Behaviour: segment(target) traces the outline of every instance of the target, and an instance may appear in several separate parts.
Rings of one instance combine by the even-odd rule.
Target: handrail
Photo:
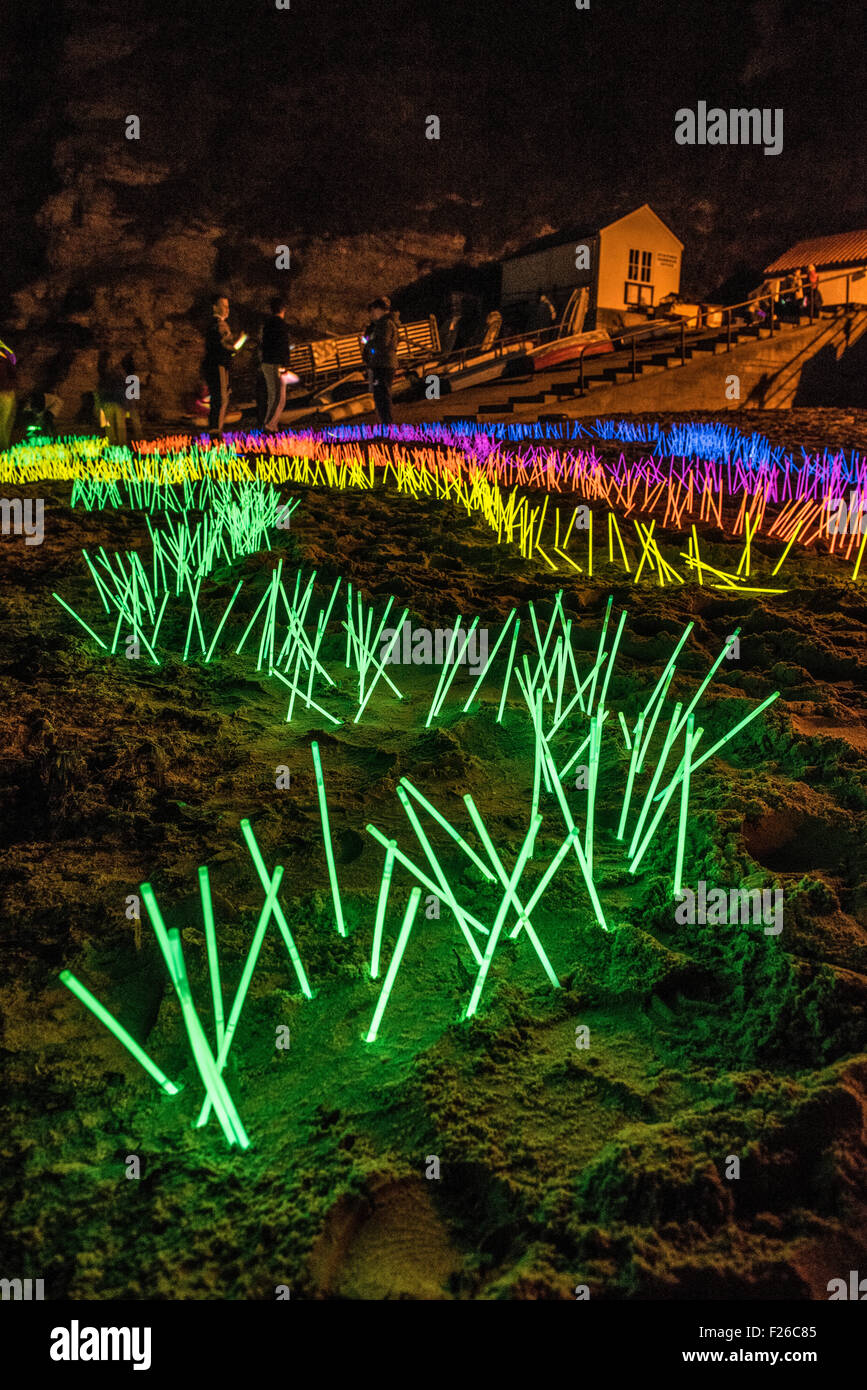
[[[764,295],[754,295],[741,303],[720,307],[712,312],[724,311],[726,316],[726,326],[729,342],[731,333],[731,316],[736,310],[755,307],[768,300],[771,308],[769,328],[773,336],[775,315],[773,311],[774,294],[770,291]],[[621,341],[628,335],[633,345],[639,339],[659,331],[663,321],[657,320],[655,324],[632,334],[624,334],[612,341]],[[701,328],[702,313],[708,310],[700,305],[695,314],[681,316],[681,339],[685,330],[685,326],[695,320],[697,330]],[[831,272],[817,277],[817,283],[840,278],[840,272]],[[848,309],[851,271],[846,276],[846,306]],[[810,323],[814,322],[814,301],[810,295]],[[780,276],[780,294],[783,287],[783,277]],[[805,291],[809,290],[809,280],[805,285]]]

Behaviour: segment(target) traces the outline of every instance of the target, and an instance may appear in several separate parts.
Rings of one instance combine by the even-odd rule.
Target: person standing
[[[273,296],[269,302],[270,314],[263,327],[261,343],[261,361],[260,370],[265,380],[267,395],[264,418],[265,431],[274,432],[279,428],[279,420],[285,406],[286,390],[285,374],[289,367],[291,346],[288,327],[285,322],[286,303],[280,296]]]
[[[110,355],[106,350],[99,353],[97,372],[97,387],[94,393],[94,408],[98,423],[107,431],[107,439],[110,444],[124,446],[127,442],[125,383],[120,373],[111,362]]]
[[[362,338],[364,364],[367,366],[376,410],[381,423],[387,426],[393,423],[391,392],[397,365],[398,332],[396,316],[387,297],[378,297],[367,306],[372,318]]]
[[[818,273],[814,264],[810,263],[807,268],[808,286],[808,290],[810,303],[810,312],[814,316],[819,314],[823,305],[823,301],[821,293],[819,289],[819,278]]]
[[[0,451],[10,447],[17,406],[17,401],[15,388],[17,379],[17,359],[11,349],[0,340]]]
[[[229,398],[229,369],[236,349],[228,323],[229,302],[226,296],[215,296],[212,302],[212,319],[205,336],[205,355],[201,366],[210,393],[209,422],[209,431],[222,435]]]
[[[553,327],[556,320],[556,309],[551,299],[540,287],[537,294],[535,317],[535,326],[537,331],[542,332]]]

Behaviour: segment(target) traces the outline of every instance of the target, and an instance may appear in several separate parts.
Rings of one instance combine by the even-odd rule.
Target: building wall
[[[652,289],[652,304],[658,304],[668,293],[679,293],[682,249],[678,241],[649,209],[642,207],[600,232],[600,258],[596,302],[598,309],[621,310],[638,307],[625,299],[625,284],[629,276],[629,250],[651,251],[650,282]]]
[[[864,263],[842,269],[840,273],[827,278],[830,272],[817,266],[820,277],[820,288],[824,305],[846,304],[846,280],[847,272],[851,274],[848,303],[867,303],[867,276]],[[860,275],[860,279],[854,279],[854,275]]]
[[[539,289],[566,295],[574,288],[586,285],[593,287],[593,268],[596,262],[595,238],[591,238],[582,243],[569,243],[503,262],[502,270],[502,301],[504,305],[514,301],[533,298]],[[577,270],[576,265],[576,245],[589,244],[591,270]]]

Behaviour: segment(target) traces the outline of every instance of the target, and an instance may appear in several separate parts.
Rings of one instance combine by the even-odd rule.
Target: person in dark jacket
[[[202,364],[202,370],[210,393],[209,424],[210,431],[222,434],[229,398],[229,368],[234,357],[235,347],[228,323],[229,301],[225,296],[216,296],[212,302],[212,319],[205,336],[205,354]]]
[[[267,395],[264,417],[264,428],[268,431],[276,431],[279,426],[279,419],[285,406],[286,390],[285,372],[289,369],[291,347],[288,327],[285,322],[285,301],[276,295],[269,300],[270,315],[266,320],[262,329],[260,371],[265,380]]]
[[[374,300],[367,306],[372,318],[362,337],[363,359],[368,369],[376,410],[381,423],[388,426],[393,423],[391,392],[397,364],[398,330],[396,317],[386,296]]]
[[[98,354],[97,383],[94,393],[94,413],[98,425],[105,430],[108,442],[113,445],[127,445],[125,383],[120,371],[113,363],[109,351],[103,351]]]

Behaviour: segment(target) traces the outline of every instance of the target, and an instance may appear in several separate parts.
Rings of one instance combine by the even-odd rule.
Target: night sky
[[[3,290],[38,272],[46,249],[34,217],[50,193],[66,185],[96,186],[117,160],[133,156],[154,171],[149,185],[124,188],[119,208],[128,225],[148,230],[179,210],[269,239],[295,234],[357,234],[392,227],[458,231],[469,249],[498,252],[506,242],[619,207],[649,200],[687,244],[686,275],[698,268],[713,282],[713,259],[756,261],[796,237],[863,225],[867,110],[860,91],[866,24],[857,6],[780,0],[741,4],[591,0],[590,11],[577,11],[572,0],[374,0],[292,0],[289,11],[277,11],[272,0],[216,0],[168,5],[105,0],[17,6],[3,22]],[[674,112],[703,100],[710,105],[784,108],[784,151],[774,158],[753,147],[687,149],[674,143]],[[134,151],[122,136],[127,113],[140,115],[143,134]],[[424,139],[424,117],[440,116],[441,140]]]

